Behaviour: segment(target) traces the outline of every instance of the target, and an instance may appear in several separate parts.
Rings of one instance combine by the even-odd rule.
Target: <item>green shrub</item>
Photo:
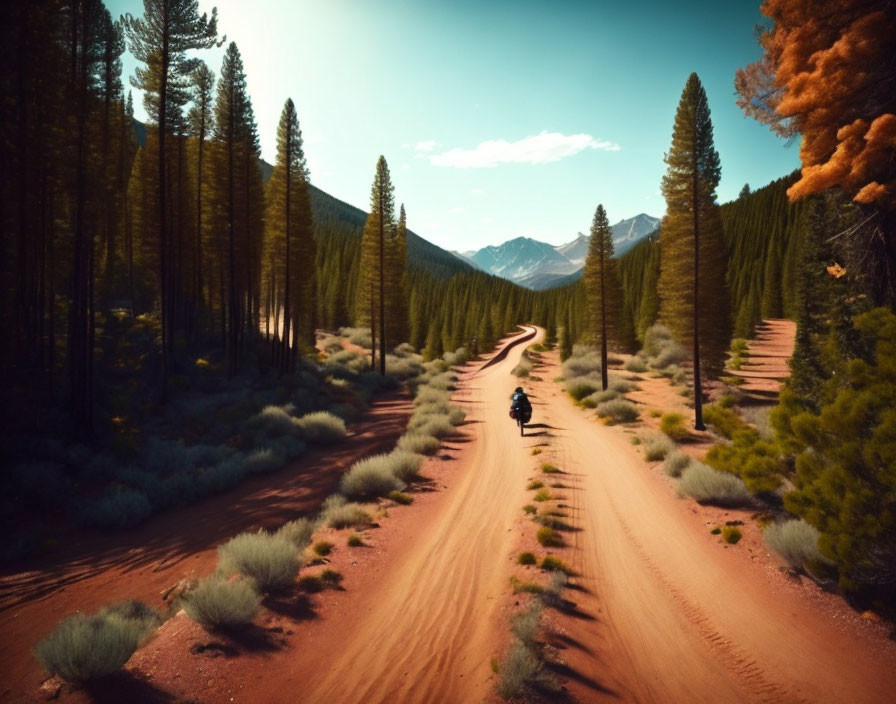
[[[108,675],[121,668],[137,648],[143,637],[143,630],[139,622],[111,615],[92,615],[76,614],[63,620],[54,631],[42,639],[35,648],[35,654],[42,665],[50,674],[57,675],[66,681],[84,682]]]
[[[551,499],[552,497],[551,493],[546,489],[541,489],[536,492],[533,498],[534,501],[539,502],[543,502]]]
[[[563,545],[563,539],[561,534],[549,526],[541,526],[536,533],[536,540],[544,547],[558,547]]]
[[[712,468],[700,462],[694,461],[686,468],[681,476],[678,487],[680,492],[693,498],[700,503],[709,503],[725,506],[749,505],[751,501],[751,495],[741,480],[733,475],[716,471]]]
[[[724,541],[729,544],[736,544],[742,537],[742,531],[736,526],[730,525],[726,525],[721,529],[721,534]]]
[[[275,536],[283,539],[289,542],[299,551],[303,550],[310,542],[315,527],[312,521],[306,518],[299,518],[283,525],[276,531]]]
[[[659,429],[675,442],[687,439],[690,435],[690,431],[685,425],[685,419],[683,415],[679,413],[667,413],[662,416]]]
[[[509,700],[517,700],[526,698],[529,694],[531,686],[539,681],[543,667],[541,660],[534,654],[530,648],[519,642],[515,642],[504,661],[499,668],[500,675],[496,690],[501,698]]]
[[[410,431],[400,438],[397,444],[397,448],[408,452],[426,455],[431,455],[438,451],[441,446],[440,440],[432,436],[416,431]]]
[[[407,484],[393,474],[391,462],[387,459],[388,455],[376,455],[356,462],[343,476],[340,483],[340,491],[350,498],[374,498],[387,495],[391,491],[404,489]]]
[[[521,593],[527,593],[539,595],[543,593],[543,587],[540,585],[533,582],[527,582],[519,580],[516,576],[510,576],[510,582],[512,589],[514,595]]]
[[[448,417],[439,415],[414,416],[409,424],[409,429],[415,432],[432,436],[438,438],[444,438],[457,434],[456,426],[452,425]]]
[[[540,489],[544,487],[544,483],[539,480],[531,480],[528,484],[526,488],[528,490],[536,490]]]
[[[638,373],[642,373],[647,371],[647,366],[641,357],[637,356],[633,356],[625,365],[625,369],[628,371]]]
[[[315,543],[312,547],[313,552],[319,556],[328,556],[331,552],[334,546],[334,543],[324,540],[322,540]]]
[[[297,420],[297,424],[306,440],[319,444],[332,444],[346,437],[347,433],[344,420],[335,415],[325,411],[319,411],[304,415]]]
[[[787,472],[787,463],[779,446],[775,442],[763,440],[755,430],[744,425],[744,429],[735,431],[732,437],[732,442],[719,444],[711,448],[706,457],[706,463],[718,470],[730,473],[739,477],[753,494],[775,491],[781,484],[782,478]]]
[[[408,482],[416,478],[423,461],[422,457],[414,453],[401,450],[395,450],[386,456],[392,474],[400,480],[404,482]]]
[[[566,390],[575,401],[581,401],[599,390],[599,388],[596,383],[582,379],[572,379],[566,383]]]
[[[608,389],[616,392],[620,394],[624,394],[637,389],[637,386],[622,379],[618,378],[610,379]]]
[[[742,430],[748,429],[747,425],[739,416],[735,411],[723,407],[715,404],[710,404],[703,407],[703,418],[705,422],[714,428],[714,430],[727,439],[732,439],[735,432]]]
[[[219,568],[225,574],[239,573],[251,579],[260,591],[267,593],[282,589],[292,584],[299,570],[300,564],[295,546],[283,537],[279,537],[264,533],[243,533],[236,536],[218,548]]]
[[[578,377],[583,377],[600,373],[601,369],[601,356],[600,351],[594,348],[579,345],[575,345],[573,349],[573,353],[563,364],[563,376],[567,379],[574,379]]]
[[[583,399],[582,405],[591,408],[596,408],[599,404],[619,398],[619,394],[616,390],[608,389],[605,391],[598,391]]]
[[[533,456],[536,456],[542,453],[542,450],[538,447],[534,447],[536,448],[533,448],[530,454]]]
[[[537,511],[536,507],[531,505],[525,505],[523,508],[524,513],[529,514],[535,514]]]
[[[609,418],[614,422],[624,423],[633,422],[639,417],[639,411],[635,405],[623,399],[615,399],[597,405],[596,412],[599,417]]]
[[[691,456],[678,450],[674,450],[666,456],[663,467],[665,473],[669,476],[677,478],[681,476],[685,469],[694,461]]]
[[[163,619],[159,612],[141,601],[130,599],[103,608],[98,615],[104,618],[113,618],[122,620],[127,622],[137,629],[139,636],[139,640],[141,644],[156,630],[162,625]]]
[[[230,582],[219,576],[212,576],[199,582],[198,586],[184,595],[183,602],[184,609],[193,620],[207,628],[231,628],[251,623],[260,611],[261,597],[254,589],[250,581],[246,579],[238,579]]]
[[[450,400],[450,394],[445,390],[440,390],[428,387],[421,387],[414,399],[413,403],[417,408],[429,405],[447,405]]]
[[[518,564],[523,565],[535,565],[537,562],[536,558],[534,554],[530,552],[524,552],[519,555],[517,560]]]
[[[516,638],[522,643],[531,644],[535,643],[542,611],[541,605],[536,602],[526,610],[515,615],[511,622],[511,631]]]
[[[565,571],[556,570],[551,572],[548,584],[542,595],[542,603],[556,608],[562,605],[562,593],[568,584],[568,577]]]
[[[93,501],[87,502],[81,512],[82,520],[86,525],[104,529],[129,527],[137,525],[146,520],[152,513],[152,507],[148,498],[143,492],[128,488],[117,487],[108,490],[99,498]]]
[[[667,455],[675,449],[674,443],[665,435],[654,435],[644,443],[645,458],[649,461],[656,461],[664,459]]]
[[[557,467],[549,463],[543,463],[541,467],[541,472],[548,474],[554,474],[561,473],[561,470]]]
[[[821,553],[818,546],[819,530],[799,518],[769,525],[763,532],[763,538],[766,544],[788,562],[793,569],[808,572],[816,565],[829,562]]]
[[[413,497],[406,493],[398,491],[393,491],[388,494],[387,498],[398,504],[403,505],[410,505],[413,501]]]
[[[546,571],[559,571],[567,574],[571,573],[570,568],[560,559],[551,555],[546,555],[542,560],[540,568]]]
[[[261,436],[274,437],[285,435],[296,434],[300,431],[296,420],[289,412],[288,408],[269,404],[249,420],[249,427]]]
[[[459,426],[463,424],[466,418],[466,412],[462,409],[456,406],[452,405],[449,410],[448,419],[453,426]]]
[[[250,474],[261,474],[276,471],[282,468],[286,462],[286,458],[281,454],[269,448],[263,448],[254,451],[245,457],[243,461],[243,469]]]
[[[347,542],[348,547],[363,547],[365,544],[362,537],[356,534],[348,535]]]
[[[352,526],[358,526],[370,524],[373,520],[370,514],[360,503],[347,503],[342,496],[332,495],[323,503],[319,518],[321,522],[331,528],[340,529]]]

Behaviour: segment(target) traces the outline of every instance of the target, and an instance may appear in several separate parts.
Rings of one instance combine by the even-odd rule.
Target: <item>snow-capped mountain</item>
[[[631,218],[622,220],[611,227],[615,253],[617,257],[624,254],[642,239],[656,230],[660,223],[660,219],[641,213]]]
[[[571,273],[579,267],[557,250],[554,246],[525,237],[518,237],[497,246],[488,246],[476,252],[472,259],[480,269],[510,280],[519,282],[536,271],[546,273],[560,275]]]
[[[488,246],[475,252],[451,252],[456,256],[486,272],[508,279],[523,286],[538,290],[552,287],[576,279],[584,265],[589,245],[589,237],[579,231],[576,238],[568,243],[557,246],[524,237],[518,237],[497,246]],[[611,227],[616,257],[622,255],[658,227],[660,220],[642,213],[631,218],[623,220]]]
[[[557,252],[563,255],[573,263],[580,267],[584,265],[587,254],[589,242],[589,237],[579,232],[576,239],[566,244],[560,245],[555,248]]]

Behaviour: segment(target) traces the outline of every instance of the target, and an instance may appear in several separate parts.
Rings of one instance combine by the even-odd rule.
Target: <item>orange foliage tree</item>
[[[770,126],[779,135],[790,137],[801,134],[802,177],[787,192],[792,200],[837,186],[859,203],[873,205],[891,215],[896,209],[896,3],[888,0],[765,0],[760,11],[772,21],[771,27],[760,32],[759,41],[766,52],[759,61],[737,71],[735,81],[738,105],[750,116]],[[892,241],[891,227],[884,228]]]

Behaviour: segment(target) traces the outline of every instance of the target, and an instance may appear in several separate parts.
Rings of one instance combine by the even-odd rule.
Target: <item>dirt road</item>
[[[513,570],[514,526],[528,497],[524,481],[532,472],[531,446],[547,444],[546,450],[565,470],[569,488],[565,500],[578,531],[568,534],[571,545],[564,556],[578,572],[576,632],[570,654],[571,690],[582,701],[695,702],[884,702],[896,692],[895,650],[864,637],[793,593],[777,590],[749,562],[709,538],[706,527],[689,519],[689,502],[677,499],[663,478],[650,474],[626,435],[590,420],[550,381],[560,370],[548,367],[533,389],[536,419],[544,428],[521,439],[506,416],[507,398],[517,382],[510,373],[525,345],[517,345],[499,361],[464,381],[460,402],[470,410],[475,430],[455,486],[442,508],[415,535],[380,587],[359,597],[370,600],[370,607],[322,670],[291,673],[305,683],[302,701],[429,702],[478,702],[493,698],[489,661],[507,634],[506,618],[496,608]]]
[[[798,590],[783,589],[749,561],[741,547],[725,548],[692,513],[692,504],[676,498],[665,477],[650,471],[621,429],[604,427],[585,415],[551,380],[560,373],[554,362],[535,372],[545,380],[531,383],[535,426],[522,438],[507,416],[509,396],[517,381],[511,374],[527,341],[538,338],[533,331],[510,342],[489,366],[464,374],[455,400],[469,411],[464,439],[448,441],[450,461],[428,460],[434,491],[418,493],[413,506],[398,509],[370,534],[370,549],[341,553],[347,591],[324,594],[311,613],[273,613],[260,624],[261,647],[225,647],[183,615],[165,623],[158,637],[134,656],[128,671],[161,701],[262,702],[476,703],[496,701],[491,661],[508,639],[508,577],[520,569],[514,561],[522,532],[534,533],[534,524],[522,518],[521,508],[532,496],[525,488],[538,460],[549,459],[562,468],[562,501],[576,530],[567,533],[562,556],[578,573],[568,593],[576,608],[548,615],[562,626],[559,641],[570,701],[693,702],[886,702],[896,693],[896,644],[843,608],[822,610]],[[535,445],[544,450],[537,460],[530,453]]]

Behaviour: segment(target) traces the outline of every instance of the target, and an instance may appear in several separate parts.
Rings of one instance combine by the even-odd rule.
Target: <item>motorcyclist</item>
[[[512,398],[511,409],[511,416],[516,419],[522,419],[523,423],[527,423],[531,419],[532,407],[530,400],[522,388],[518,386],[514,391]]]

